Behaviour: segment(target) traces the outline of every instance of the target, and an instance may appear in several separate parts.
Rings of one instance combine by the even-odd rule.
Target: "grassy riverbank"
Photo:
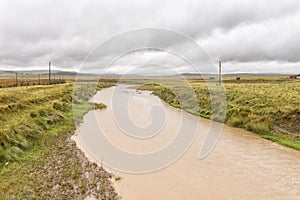
[[[300,84],[299,80],[289,80],[285,77],[245,77],[238,81],[233,78],[227,77],[224,81],[224,87],[226,94],[227,103],[225,124],[235,127],[243,128],[258,134],[265,138],[300,151]],[[191,113],[202,117],[211,118],[211,103],[210,94],[207,88],[206,84],[203,80],[189,79],[189,83],[193,89],[198,101],[200,109],[191,107],[183,107],[178,100],[175,93],[180,95],[180,99],[185,102],[191,101],[191,95],[187,94],[187,90],[182,87],[177,80],[173,79],[166,80],[158,79],[154,82],[148,79],[147,83],[139,87],[139,89],[149,90],[153,90],[153,93],[171,105],[177,108],[182,108]]]
[[[75,144],[70,138],[74,133],[75,128],[72,109],[72,102],[73,82],[64,84],[39,86],[20,87],[0,89],[0,199],[82,199],[88,195],[92,194],[101,199],[116,199],[118,198],[111,185],[109,178],[111,175],[101,168],[87,161],[82,152],[77,149]],[[93,108],[101,109],[106,107],[103,105],[94,105],[87,102],[93,93],[87,91],[82,98],[87,101],[78,102],[78,108],[80,108],[80,116],[82,117],[84,113]],[[109,82],[99,84],[98,89],[110,86],[114,84]],[[80,117],[76,120],[80,121]]]
[[[82,199],[91,194],[101,199],[114,199],[118,198],[109,180],[110,174],[100,167],[88,162],[82,152],[77,149],[75,144],[70,138],[74,133],[75,127],[74,122],[79,123],[86,112],[91,109],[102,109],[106,106],[102,104],[96,105],[88,103],[88,99],[94,94],[95,90],[84,83],[79,84],[78,92],[73,99],[73,82],[64,84],[7,88],[0,89],[0,199]],[[263,137],[289,147],[300,150],[300,84],[299,80],[289,80],[278,77],[269,79],[245,78],[239,82],[229,78],[224,81],[224,87],[226,91],[227,109],[226,124],[248,130],[259,134]],[[124,80],[120,82],[131,83],[138,82],[143,84],[139,89],[152,90],[159,97],[175,107],[185,109],[189,112],[207,118],[211,118],[211,101],[209,92],[204,81],[193,79],[188,80],[196,96],[200,109],[191,107],[183,107],[174,94],[175,90],[185,102],[189,102],[191,97],[176,79],[139,80]],[[114,85],[117,80],[111,79],[98,85],[97,90]],[[72,100],[76,104],[75,111],[79,114],[74,119],[72,108]]]

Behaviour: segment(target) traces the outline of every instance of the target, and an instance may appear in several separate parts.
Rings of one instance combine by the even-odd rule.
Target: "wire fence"
[[[16,75],[14,78],[12,75],[8,76],[4,76],[0,77],[0,88],[16,87],[23,86],[45,85],[60,84],[66,83],[66,80],[62,77],[60,77],[53,75],[50,81],[49,82],[49,78],[45,75],[41,75],[23,74],[16,74]]]

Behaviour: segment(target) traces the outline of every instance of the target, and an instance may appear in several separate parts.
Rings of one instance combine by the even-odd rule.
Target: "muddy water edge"
[[[198,122],[197,136],[190,147],[179,160],[168,167],[151,173],[139,174],[124,173],[106,166],[106,169],[115,175],[114,183],[117,191],[123,199],[128,200],[142,199],[146,200],[159,199],[189,200],[210,199],[299,199],[300,193],[300,152],[265,140],[254,134],[241,129],[224,126],[221,137],[216,146],[209,156],[204,159],[199,159],[199,151],[210,124],[209,120],[200,118],[171,107],[149,92],[130,89],[125,85],[120,85],[121,89],[114,87],[103,89],[95,95],[91,101],[106,104],[107,108],[100,111],[91,111],[85,115],[83,122],[78,128],[74,137],[78,147],[85,152],[86,156],[100,165],[105,164],[95,158],[88,150],[88,142],[95,139],[93,134],[87,134],[90,117],[96,117],[105,131],[105,135],[114,145],[131,152],[150,152],[162,147],[170,142],[174,138],[182,117],[192,118]],[[116,123],[114,113],[119,112],[113,109],[112,96],[117,91],[131,96],[128,104],[129,118],[141,127],[151,124],[151,116],[149,116],[149,108],[158,105],[163,107],[166,120],[163,128],[158,135],[148,140],[137,140],[123,133]]]

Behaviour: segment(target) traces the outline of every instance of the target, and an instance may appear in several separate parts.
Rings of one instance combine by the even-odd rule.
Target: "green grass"
[[[19,87],[0,89],[0,188],[0,199],[8,199],[13,197],[20,199],[27,195],[34,199],[41,197],[36,196],[41,193],[46,193],[54,186],[47,184],[52,181],[43,179],[43,174],[36,176],[36,171],[43,171],[43,168],[55,150],[65,144],[64,140],[71,135],[75,129],[75,123],[79,122],[84,114],[91,109],[102,109],[106,106],[102,104],[92,104],[87,101],[96,91],[87,84],[83,84],[80,98],[80,102],[73,102],[78,111],[78,118],[73,119],[72,103],[73,87],[73,83],[65,83],[67,84],[54,85]],[[80,169],[73,163],[71,168],[70,174],[68,169],[63,175],[73,177],[75,181],[80,175]],[[98,85],[97,90],[114,85],[114,82],[105,82]]]
[[[49,80],[44,78],[43,79],[33,78],[19,78],[17,83],[15,79],[16,78],[0,78],[0,88],[4,88],[20,86],[27,86],[44,85],[49,85]],[[50,84],[61,84],[66,83],[66,80],[62,79],[52,79]]]
[[[102,104],[92,104],[87,101],[97,90],[115,85],[117,79],[108,79],[98,84],[96,89],[85,82],[81,82],[73,99],[73,90],[74,84],[69,82],[65,84],[8,88],[0,88],[0,199],[7,199],[14,195],[17,199],[21,199],[29,195],[34,200],[41,191],[46,193],[54,186],[47,183],[51,180],[45,180],[42,173],[37,176],[35,171],[43,171],[45,165],[51,157],[55,149],[62,148],[63,140],[70,136],[75,129],[75,124],[79,124],[84,114],[91,109],[102,109],[106,106]],[[226,124],[242,128],[256,133],[267,139],[295,149],[300,150],[300,107],[300,80],[289,81],[280,77],[267,79],[243,78],[238,82],[227,78],[224,82],[226,93],[227,103]],[[188,80],[196,96],[198,107],[191,96],[185,89],[182,84],[174,79],[138,80],[126,80],[125,83],[136,83],[143,84],[140,89],[150,90],[172,106],[183,109],[190,113],[207,118],[211,118],[212,108],[210,94],[204,81],[198,80]],[[71,166],[72,170],[63,170],[62,176],[71,177],[75,181],[81,176],[82,168],[73,162]],[[82,190],[88,187],[85,183],[80,183]],[[72,182],[67,182],[65,187],[71,187]],[[78,114],[74,118],[72,109]]]
[[[99,104],[95,104],[95,109],[98,110],[105,109],[106,107],[106,105],[101,103]]]
[[[238,81],[231,77],[227,77],[224,81],[224,87],[226,94],[226,116],[225,123],[231,126],[242,128],[251,131],[280,144],[299,150],[300,146],[300,84],[299,80],[289,80],[285,77],[255,77],[247,76]],[[206,83],[202,80],[189,79],[188,82],[192,88],[197,100],[198,106],[191,106],[196,104],[192,101],[192,97],[180,81],[172,79],[156,79],[155,82],[148,80],[142,85],[137,88],[144,90],[151,90],[155,94],[175,108],[181,108],[190,113],[206,118],[210,119],[214,110],[214,106],[208,89]],[[280,131],[276,130],[280,127]],[[215,103],[221,103],[217,101]]]
[[[300,146],[298,141],[292,140],[292,139],[282,135],[274,135],[268,134],[266,135],[262,135],[263,138],[267,139],[282,145],[285,146],[298,150],[300,150]]]

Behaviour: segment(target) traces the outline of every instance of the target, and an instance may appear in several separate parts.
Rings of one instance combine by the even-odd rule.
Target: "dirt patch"
[[[50,155],[48,160],[42,171],[45,180],[45,184],[52,186],[50,189],[45,191],[41,190],[41,197],[47,197],[53,199],[84,199],[89,196],[93,195],[97,199],[119,199],[110,181],[111,175],[102,168],[91,162],[85,157],[82,151],[77,148],[75,142],[71,138],[72,133],[68,133],[68,137],[61,136],[62,141],[54,147],[53,151]]]

